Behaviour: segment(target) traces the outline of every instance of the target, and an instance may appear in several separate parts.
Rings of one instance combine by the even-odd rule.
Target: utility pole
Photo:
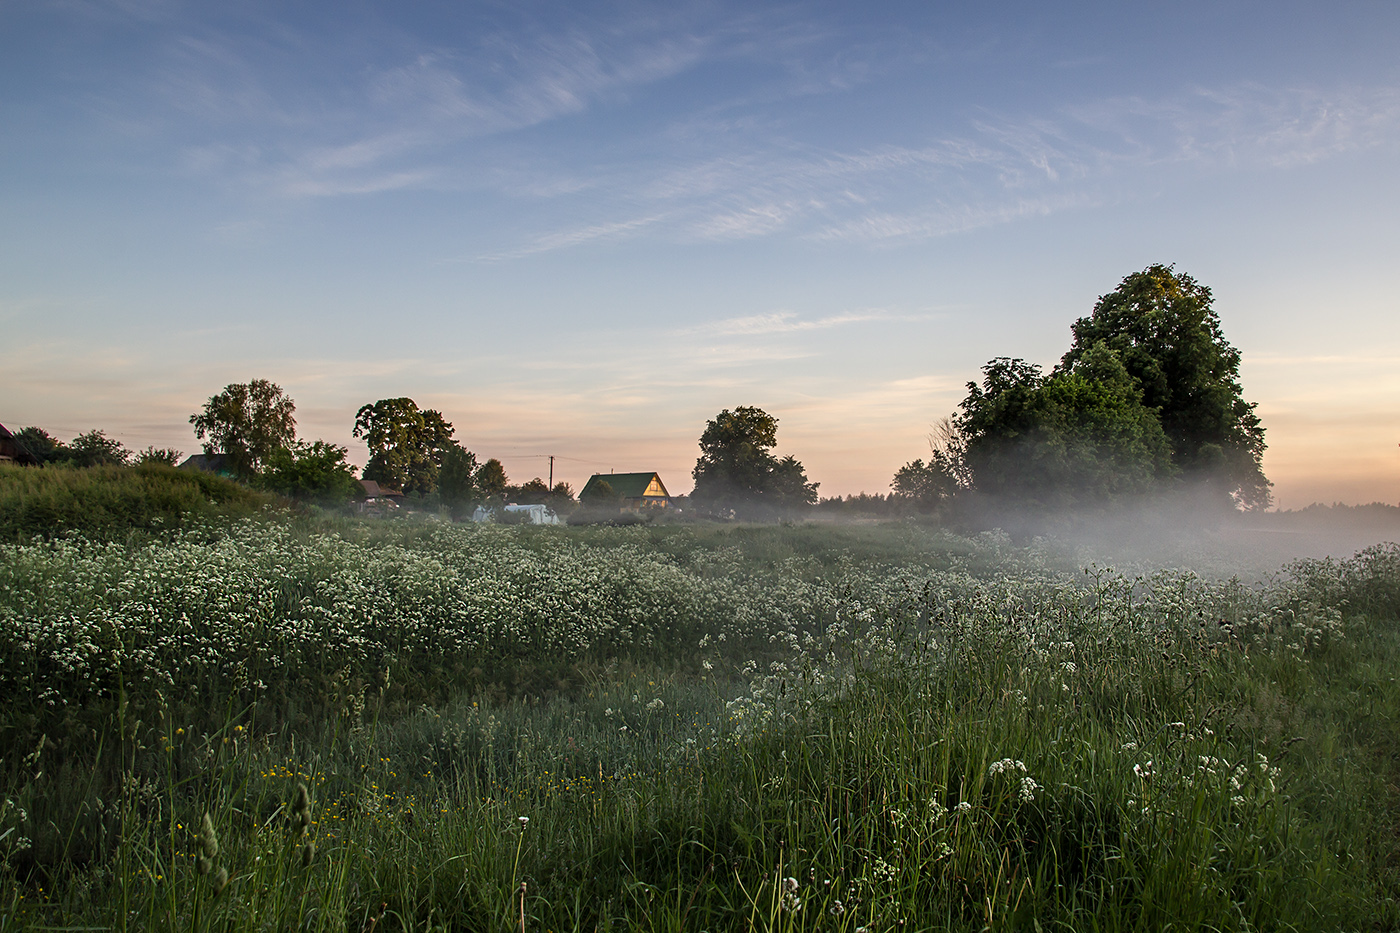
[[[554,487],[553,475],[553,471],[555,456],[553,455],[549,455],[549,487],[552,491]]]

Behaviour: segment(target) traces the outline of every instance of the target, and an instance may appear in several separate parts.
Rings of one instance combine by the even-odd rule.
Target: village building
[[[194,454],[189,456],[178,465],[178,469],[211,473],[228,478],[233,478],[235,473],[229,461],[229,457],[224,454]]]
[[[38,459],[2,425],[0,425],[0,462],[15,463],[23,465],[39,465]]]
[[[580,501],[586,502],[597,492],[600,485],[606,483],[620,500],[620,506],[625,509],[638,510],[645,508],[663,508],[670,504],[671,498],[657,472],[593,474],[579,494]]]
[[[403,491],[384,488],[377,481],[362,479],[358,481],[365,493],[367,502],[383,501],[396,505],[405,498]]]

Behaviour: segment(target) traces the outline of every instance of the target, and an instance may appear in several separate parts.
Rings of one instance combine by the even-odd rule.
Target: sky
[[[269,378],[295,399],[299,436],[342,444],[361,466],[368,451],[350,432],[359,406],[402,395],[443,413],[478,459],[500,458],[514,482],[549,474],[579,490],[592,472],[657,470],[673,495],[688,491],[704,423],[725,408],[754,405],[779,418],[777,454],[797,456],[823,496],[885,491],[900,465],[926,455],[932,424],[954,411],[988,359],[1010,355],[1051,367],[1070,346],[1070,325],[1129,274],[1165,262],[1211,288],[1226,338],[1242,352],[1241,385],[1267,428],[1264,465],[1279,507],[1400,500],[1400,54],[1400,4],[1392,2],[975,3],[561,2],[184,2],[180,0],[0,0],[0,424],[41,427],[63,440],[97,427],[130,446],[199,450],[188,418],[227,384]]]

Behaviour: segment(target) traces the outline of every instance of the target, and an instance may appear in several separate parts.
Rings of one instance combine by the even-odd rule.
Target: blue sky
[[[366,453],[349,431],[360,404],[403,394],[444,412],[470,450],[502,459],[516,481],[546,472],[545,454],[577,489],[592,471],[658,469],[674,492],[687,490],[703,422],[723,408],[756,404],[780,418],[779,452],[798,455],[824,494],[884,491],[898,465],[926,454],[929,425],[953,410],[986,359],[1007,354],[1051,365],[1068,346],[1070,323],[1127,274],[1166,261],[1213,288],[1227,337],[1244,352],[1243,385],[1269,430],[1265,466],[1284,508],[1320,501],[1400,501],[1400,304],[1391,283],[1400,252],[1400,6],[1392,2],[1107,4],[417,3],[185,3],[174,0],[0,1],[0,323],[9,352],[0,377],[0,423],[41,426],[64,439],[96,426],[132,445],[197,449],[187,417],[226,383],[268,377],[296,399],[301,435],[346,444],[360,464]]]

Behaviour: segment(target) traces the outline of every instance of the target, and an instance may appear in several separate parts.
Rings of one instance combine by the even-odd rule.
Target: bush
[[[165,464],[149,463],[137,467],[101,466],[82,469],[55,464],[39,468],[0,465],[0,540],[13,541],[35,536],[50,537],[73,532],[101,538],[121,537],[133,531],[162,532],[183,526],[191,516],[252,515],[271,502],[271,498],[213,474],[178,470]]]

